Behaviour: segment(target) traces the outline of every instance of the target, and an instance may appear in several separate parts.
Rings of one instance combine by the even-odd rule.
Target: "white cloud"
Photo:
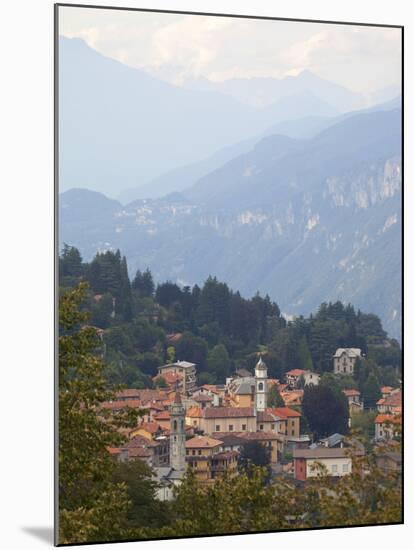
[[[78,8],[61,8],[60,29],[62,34],[81,37],[92,47],[104,54],[136,67],[143,68],[161,77],[178,83],[185,78],[202,76],[214,80],[223,80],[228,78],[261,76],[278,77],[297,74],[305,69],[355,90],[367,93],[400,82],[400,30],[375,27],[361,27],[313,23],[239,19],[230,18]]]

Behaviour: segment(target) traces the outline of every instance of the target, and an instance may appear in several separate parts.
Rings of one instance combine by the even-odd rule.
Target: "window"
[[[193,448],[192,453],[193,457],[196,453],[196,452]]]
[[[242,431],[246,431],[247,427],[246,424],[242,424]]]
[[[332,467],[332,473],[337,473],[338,469],[337,465],[335,464],[333,464]]]
[[[294,436],[295,434],[295,432],[293,428],[291,431],[291,435]]]
[[[229,425],[229,431],[233,431],[233,425]]]
[[[261,381],[258,385],[258,391],[263,391],[263,389],[264,387],[262,382]]]
[[[342,472],[344,473],[348,473],[349,469],[348,468],[348,464],[343,464],[342,468]]]
[[[259,427],[260,430],[263,430],[264,429],[264,425],[262,424],[260,424]]]
[[[201,455],[202,453],[200,448],[198,451],[198,455]]]
[[[193,420],[193,425],[196,426],[197,425],[197,421],[195,420]]]
[[[178,421],[174,420],[173,425],[173,430],[176,431],[177,431],[177,422]]]
[[[275,424],[271,424],[271,429],[274,430],[275,428]]]
[[[215,430],[217,432],[221,431],[220,430],[220,425],[216,425]]]

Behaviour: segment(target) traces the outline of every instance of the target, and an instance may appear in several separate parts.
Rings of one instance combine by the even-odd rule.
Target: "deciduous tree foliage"
[[[91,306],[93,298],[84,282],[64,295],[60,302],[59,372],[59,543],[73,543],[193,535],[230,533],[331,526],[393,523],[401,521],[401,483],[397,473],[384,472],[378,467],[373,453],[365,457],[353,456],[353,472],[335,483],[323,473],[304,487],[298,487],[281,476],[269,481],[267,469],[253,466],[233,479],[226,476],[213,486],[200,486],[189,471],[173,502],[161,504],[155,500],[155,486],[148,467],[138,462],[118,466],[110,457],[107,447],[120,446],[124,440],[118,429],[136,422],[135,413],[115,414],[102,410],[101,403],[115,397],[107,380],[108,368],[100,357],[106,348],[105,358],[118,362],[117,370],[127,378],[142,369],[154,370],[158,360],[165,359],[167,347],[162,320],[163,307],[149,298],[162,319],[155,322],[141,317],[125,322],[120,311],[107,327],[103,342],[97,335],[96,328],[90,326],[85,301]],[[324,323],[333,323],[333,337],[330,331],[324,345],[328,351],[337,344],[340,332],[350,318],[355,324],[357,334],[359,318],[366,329],[373,325],[379,337],[375,320],[355,314],[352,308],[326,305],[321,308],[321,319],[312,317],[276,327],[277,311],[263,299],[244,300],[240,297],[241,310],[245,316],[244,332],[249,345],[236,343],[231,336],[235,327],[230,314],[228,328],[223,310],[209,327],[218,326],[217,340],[209,349],[224,357],[222,346],[225,341],[229,360],[255,356],[258,344],[267,349],[266,362],[271,364],[280,349],[289,362],[296,358],[294,346],[306,339],[315,367],[315,358],[312,352],[312,328],[320,324],[316,333],[323,339]],[[339,384],[326,377],[319,386],[305,388],[303,412],[316,436],[347,431],[348,406]],[[128,284],[121,293],[123,277],[126,284],[126,266],[119,253],[94,263],[95,275],[102,270],[107,272],[99,284],[105,282],[108,295],[117,292],[126,296]],[[197,324],[181,338],[182,347],[176,346],[177,358],[191,360],[191,356],[179,356],[177,352],[202,353],[201,362],[207,357],[210,342],[196,334],[199,328]],[[197,287],[185,292],[178,287],[183,318],[190,313],[195,318],[203,290]],[[371,385],[370,376],[381,376],[381,366],[368,362],[359,373],[368,393]],[[217,298],[214,279],[209,290],[214,302]],[[119,289],[111,278],[117,271],[119,265]],[[180,299],[184,293],[189,302],[187,311]],[[82,264],[83,275],[93,269]],[[230,303],[234,294],[229,290]],[[201,375],[212,376],[207,370]],[[273,320],[269,326],[269,315]]]
[[[285,404],[278,390],[276,384],[272,385],[268,393],[268,407],[283,407],[286,405]]]
[[[240,459],[239,463],[242,470],[248,471],[252,465],[256,466],[265,467],[270,464],[270,453],[269,449],[264,446],[260,443],[256,441],[251,441],[244,444],[241,449],[240,455]]]
[[[328,436],[335,432],[343,434],[348,433],[348,420],[349,416],[347,399],[341,392],[324,384],[320,384],[317,386],[306,386],[304,392],[302,404],[302,410],[308,423],[310,429],[317,438]]]
[[[59,352],[59,527],[59,542],[83,542],[92,540],[117,539],[124,528],[124,513],[128,504],[128,497],[125,485],[111,482],[113,463],[108,452],[108,447],[119,446],[124,440],[118,430],[120,426],[135,425],[136,413],[132,412],[115,416],[100,409],[102,402],[115,398],[103,375],[105,366],[95,352],[101,344],[94,328],[85,325],[89,314],[81,309],[88,286],[82,282],[79,287],[62,296],[59,307],[60,321]]]

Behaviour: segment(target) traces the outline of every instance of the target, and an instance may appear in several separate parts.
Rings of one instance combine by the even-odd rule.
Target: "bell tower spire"
[[[185,409],[182,403],[180,392],[176,389],[175,399],[170,408],[170,466],[176,470],[181,471],[185,470],[186,466],[185,457]]]
[[[256,411],[264,411],[267,407],[267,367],[263,360],[260,354],[259,360],[255,367],[255,405]]]

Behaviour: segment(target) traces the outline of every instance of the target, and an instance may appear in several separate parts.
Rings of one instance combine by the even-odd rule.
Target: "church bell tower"
[[[260,356],[259,360],[255,367],[255,405],[256,411],[264,411],[267,407],[267,367]]]
[[[180,394],[177,389],[174,401],[170,408],[170,466],[176,470],[181,471],[185,470],[186,466],[185,455],[185,409],[182,403]]]

